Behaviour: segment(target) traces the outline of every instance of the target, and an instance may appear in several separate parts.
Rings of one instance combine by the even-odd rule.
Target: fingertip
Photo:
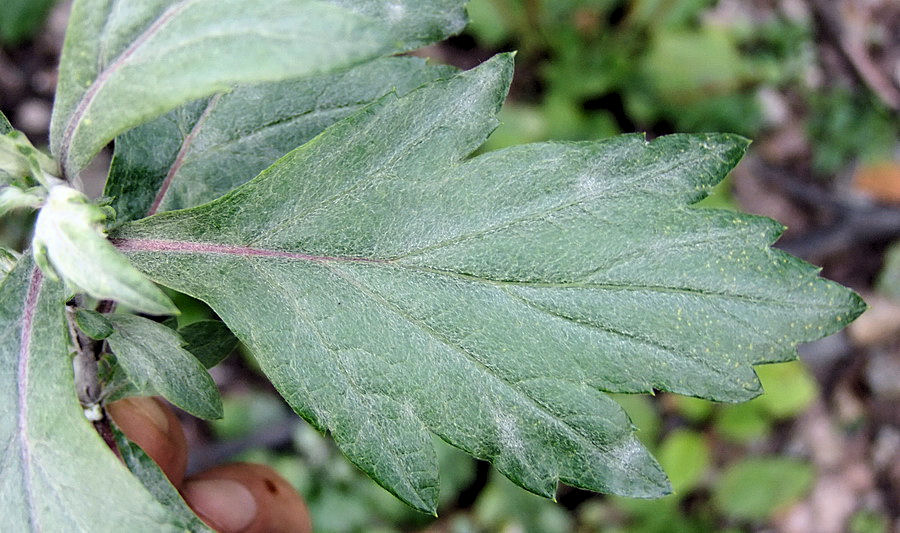
[[[210,526],[227,533],[312,533],[312,526],[308,511],[301,497],[287,481],[271,468],[263,465],[243,463],[235,463],[211,469],[187,480],[183,494],[187,502]],[[252,496],[253,504],[249,504],[243,499],[248,492]],[[227,492],[227,496],[216,496],[215,491]],[[234,503],[230,505],[220,503],[229,498]],[[236,488],[236,483],[243,487],[243,491]]]
[[[231,479],[199,479],[187,481],[184,485],[182,495],[197,515],[211,527],[222,533],[238,533],[244,531],[251,525],[258,515],[258,507],[254,496],[245,485]]]
[[[115,423],[128,439],[140,446],[149,457],[154,460],[173,485],[180,486],[183,480],[187,465],[187,442],[180,423],[172,410],[160,399],[153,397],[133,397],[117,401],[106,406],[107,411]]]

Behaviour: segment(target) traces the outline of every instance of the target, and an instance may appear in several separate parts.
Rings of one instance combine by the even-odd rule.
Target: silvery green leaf
[[[286,153],[309,140],[333,123],[352,114],[388,92],[404,94],[428,81],[453,75],[452,67],[427,65],[423,59],[412,57],[389,57],[378,59],[341,71],[274,83],[241,86],[230,92],[189,104],[128,132],[118,137],[105,193],[114,198],[119,222],[137,219],[156,212],[194,206],[216,198],[252,178]]]
[[[2,279],[12,271],[21,256],[18,252],[4,247],[0,247],[0,283]]]
[[[4,114],[0,110],[0,135],[4,135],[13,131],[14,130],[10,123]]]
[[[222,322],[217,320],[201,320],[177,329],[177,320],[173,317],[160,323],[164,326],[177,331],[184,341],[184,349],[191,353],[207,370],[218,364],[233,351],[239,341]],[[100,361],[100,373],[103,390],[102,396],[107,403],[134,396],[150,396],[161,394],[146,381],[138,385],[130,379],[112,354],[105,354]]]
[[[0,176],[4,177],[4,182],[21,185],[39,183],[47,188],[61,181],[56,177],[60,172],[54,160],[36,149],[22,133],[17,131],[12,131],[0,136]]]
[[[190,508],[156,463],[136,444],[129,440],[118,428],[114,428],[114,435],[117,447],[125,464],[147,489],[166,509],[172,517],[173,521],[177,521],[185,531],[195,532],[213,532]]]
[[[123,3],[104,0],[75,0],[60,64],[59,82],[51,127],[51,146],[69,177],[77,174],[98,150],[120,133],[190,101],[230,89],[235,84],[291,79],[351,65],[371,58],[403,51],[444,37],[464,26],[463,0],[397,0],[386,4],[372,0],[341,2],[306,0],[131,0]]]
[[[26,254],[0,285],[0,386],[4,399],[0,415],[0,447],[5,451],[0,466],[0,522],[4,531],[129,532],[183,531],[164,509],[115,457],[85,417],[76,398],[64,305],[66,293],[62,285],[43,276]]]
[[[649,142],[637,134],[596,142],[530,144],[468,158],[497,125],[496,116],[512,75],[512,57],[502,54],[471,71],[425,86],[400,98],[391,94],[328,129],[231,193],[196,208],[165,213],[119,227],[111,239],[156,281],[206,302],[239,338],[290,405],[318,428],[329,431],[347,456],[380,483],[417,509],[433,512],[437,496],[437,464],[429,433],[492,463],[508,478],[536,493],[552,497],[559,480],[594,491],[648,497],[664,495],[670,487],[658,464],[634,437],[630,420],[606,392],[651,392],[658,389],[725,401],[743,401],[762,392],[752,365],[794,358],[796,344],[838,331],[866,307],[852,291],[818,277],[816,268],[770,247],[783,228],[769,219],[735,213],[691,208],[741,159],[748,141],[735,135],[672,135]]]
[[[184,341],[176,332],[161,324],[139,316],[117,313],[106,316],[115,331],[106,339],[116,358],[117,362],[138,391],[151,391],[164,397],[170,402],[183,410],[201,418],[213,419],[222,417],[222,406],[217,387],[203,365],[189,352],[183,348]]]
[[[75,288],[99,299],[113,299],[139,311],[151,314],[177,314],[178,310],[162,291],[131,265],[129,261],[108,242],[101,226],[105,218],[103,210],[94,205],[81,193],[68,186],[53,186],[49,191],[47,199],[37,218],[33,240],[33,252],[36,261],[46,275],[52,278],[60,277]]]
[[[94,340],[103,340],[110,336],[114,331],[112,324],[102,314],[92,310],[80,308],[75,311],[75,318],[77,326],[85,335]]]
[[[42,187],[35,187],[24,190],[14,185],[9,185],[0,189],[0,217],[11,210],[19,208],[30,208],[34,209],[39,207],[43,201],[46,190]]]
[[[132,382],[117,361],[116,357],[112,354],[107,352],[102,354],[97,362],[98,372],[98,381],[101,387],[101,392],[99,396],[104,403],[111,403],[125,398],[137,396],[156,396],[160,395],[156,391],[149,388],[146,390],[139,390],[136,385]]]

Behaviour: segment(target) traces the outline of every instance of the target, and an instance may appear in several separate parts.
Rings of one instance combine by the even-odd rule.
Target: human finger
[[[264,465],[245,463],[234,463],[213,468],[185,480],[182,492],[184,498],[196,513],[210,526],[224,533],[309,533],[313,530],[308,511],[301,497],[291,485],[274,470]]]
[[[157,464],[173,485],[180,487],[184,478],[187,465],[187,444],[181,424],[172,410],[157,397],[131,397],[109,404],[106,408],[110,416],[126,437],[141,447]]]

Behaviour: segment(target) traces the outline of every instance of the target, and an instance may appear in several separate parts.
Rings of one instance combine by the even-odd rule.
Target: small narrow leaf
[[[41,187],[35,187],[24,190],[14,185],[10,185],[0,189],[0,217],[6,214],[11,210],[25,208],[35,209],[44,201],[43,195],[46,191]]]
[[[444,66],[430,66],[418,57],[390,57],[378,59],[343,71],[281,82],[238,87],[233,91],[189,104],[126,133],[117,138],[105,194],[114,198],[118,222],[127,222],[156,212],[194,206],[214,199],[252,178],[291,150],[313,138],[328,126],[352,114],[390,91],[404,94],[428,81],[452,75],[455,69]]]
[[[217,387],[201,363],[189,352],[183,348],[184,341],[177,333],[161,324],[139,316],[124,314],[112,314],[107,317],[115,331],[106,339],[120,366],[131,382],[140,390],[152,390],[164,397],[173,404],[187,412],[204,419],[213,419],[222,417],[222,406]]]
[[[0,135],[5,135],[10,132],[15,131],[14,130],[7,118],[0,110]]]
[[[114,428],[114,435],[118,450],[125,464],[144,486],[169,513],[173,521],[186,531],[195,532],[207,532],[212,533],[212,531],[190,508],[156,463],[136,444],[130,441],[118,428]]]
[[[58,275],[75,287],[98,299],[113,299],[139,311],[151,314],[177,314],[178,310],[162,291],[131,265],[129,261],[108,242],[102,230],[101,224],[107,216],[102,209],[94,205],[81,193],[67,186],[56,186],[51,188],[45,204],[38,214],[33,241],[33,253],[36,261],[47,276],[54,278]]]
[[[0,247],[0,282],[14,269],[21,256],[18,252],[4,247]]]
[[[178,332],[185,342],[184,348],[195,356],[206,368],[214,367],[227,357],[236,347],[238,340],[222,321],[215,320],[202,320],[180,328]]]
[[[114,331],[112,324],[101,314],[95,311],[87,309],[80,308],[75,311],[75,318],[78,328],[86,335],[92,339],[97,340],[103,340],[110,336]]]
[[[0,136],[0,175],[6,183],[14,183],[24,187],[39,183],[48,188],[61,182],[56,176],[60,173],[54,161],[34,147],[28,139],[20,131],[13,131]]]
[[[65,292],[62,286],[43,277],[26,254],[0,286],[0,389],[5,407],[0,412],[0,446],[4,451],[4,459],[0,463],[0,515],[4,531],[97,531],[99,524],[112,525],[122,531],[151,532],[181,530],[164,509],[118,461],[85,418],[76,399],[64,308]]]
[[[79,0],[74,3],[61,60],[59,82],[51,128],[51,145],[68,175],[76,175],[100,148],[124,131],[187,102],[229,89],[235,84],[290,79],[345,66],[418,46],[425,40],[437,40],[463,27],[462,0],[399,0],[377,10],[373,1],[340,3],[310,0],[147,0],[113,3],[102,0]]]
[[[182,339],[184,349],[189,352],[207,369],[214,367],[227,357],[236,347],[238,340],[222,322],[217,320],[200,320],[177,330]],[[113,355],[108,354],[100,360],[100,373],[103,390],[102,396],[108,402],[136,396],[153,396],[162,394],[149,383],[132,381]],[[172,317],[159,324],[175,331],[178,321]]]
[[[849,290],[817,277],[816,268],[769,247],[782,228],[770,220],[736,213],[690,208],[730,171],[743,154],[748,141],[734,135],[673,135],[650,142],[633,134],[599,142],[528,144],[467,159],[492,131],[512,73],[512,57],[502,54],[471,71],[423,87],[402,98],[389,95],[324,132],[233,192],[203,206],[159,215],[121,227],[112,239],[154,279],[209,304],[254,356],[290,406],[316,426],[330,431],[349,458],[403,500],[422,510],[434,511],[436,477],[428,430],[473,455],[491,461],[505,476],[537,494],[553,496],[558,480],[595,491],[646,497],[663,495],[671,489],[657,463],[635,439],[629,419],[605,392],[648,392],[659,389],[726,401],[743,401],[761,393],[752,365],[795,357],[795,345],[837,331],[861,312],[865,304]]]

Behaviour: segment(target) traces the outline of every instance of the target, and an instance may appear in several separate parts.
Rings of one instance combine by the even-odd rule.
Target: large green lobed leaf
[[[109,531],[184,531],[182,524],[171,520],[168,514],[113,455],[84,416],[75,397],[72,366],[64,308],[65,292],[61,284],[46,280],[26,253],[0,286],[0,386],[6,407],[0,411],[0,445],[3,455],[0,465],[0,529],[7,531],[47,531],[86,532]]]
[[[744,401],[762,392],[751,365],[791,359],[797,342],[813,340],[842,328],[865,307],[853,292],[817,277],[816,268],[770,247],[783,228],[768,218],[687,207],[705,196],[740,159],[748,142],[733,135],[674,135],[647,142],[642,136],[625,136],[599,142],[535,144],[465,158],[492,132],[512,74],[512,56],[503,55],[456,77],[430,84],[401,98],[390,95],[330,128],[227,196],[196,208],[162,214],[124,226],[111,237],[152,279],[207,302],[243,342],[290,405],[319,428],[330,431],[349,458],[403,500],[420,509],[433,512],[437,495],[436,462],[428,432],[493,464],[513,481],[538,494],[553,496],[558,480],[596,491],[646,497],[664,495],[670,488],[658,464],[634,437],[628,417],[604,392],[652,392],[655,388],[724,401]]]
[[[379,56],[402,51],[445,37],[461,29],[465,20],[462,0],[403,0],[387,3],[371,1],[256,0],[77,0],[73,5],[60,67],[60,76],[51,128],[51,147],[67,175],[77,174],[95,154],[118,134],[192,100],[230,89],[235,84],[289,79],[346,66]]]

